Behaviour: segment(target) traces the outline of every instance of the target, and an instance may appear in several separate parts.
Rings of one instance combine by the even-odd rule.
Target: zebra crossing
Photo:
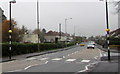
[[[33,60],[44,61],[54,61],[58,62],[62,61],[67,62],[75,62],[76,61],[77,62],[86,63],[90,62],[90,60],[84,59],[80,59],[68,58],[58,58],[60,57],[56,58],[49,58],[45,57],[41,58],[37,58],[33,57],[35,58],[29,58],[25,60],[29,61]]]

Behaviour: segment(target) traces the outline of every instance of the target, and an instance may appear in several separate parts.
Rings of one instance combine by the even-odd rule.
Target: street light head
[[[10,3],[16,3],[16,1],[15,0],[11,0]]]
[[[71,17],[70,19],[72,19]]]

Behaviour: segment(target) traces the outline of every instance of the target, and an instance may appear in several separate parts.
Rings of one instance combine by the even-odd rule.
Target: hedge
[[[11,49],[12,57],[14,55],[27,54],[28,53],[39,52],[43,51],[56,49],[60,48],[65,47],[65,44],[64,44],[56,43],[58,44],[54,43],[47,43],[41,44],[43,43],[39,44],[39,51],[38,48],[38,44],[26,44],[16,43],[12,43],[12,51]],[[9,56],[9,44],[7,43],[3,43],[2,46],[2,56]],[[67,44],[67,46],[71,46],[74,44],[70,43],[72,44]]]

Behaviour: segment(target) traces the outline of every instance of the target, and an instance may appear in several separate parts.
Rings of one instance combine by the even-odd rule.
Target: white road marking
[[[31,65],[23,69],[26,70],[29,68],[33,66]]]
[[[65,56],[62,57],[65,58]]]
[[[70,54],[66,55],[69,56],[70,56]]]
[[[75,61],[77,59],[68,59],[65,61],[70,62]]]
[[[47,61],[44,63],[47,64],[49,62]]]
[[[100,57],[104,56],[102,55],[102,51],[99,49],[98,49],[100,53]]]
[[[90,62],[90,60],[83,60],[80,62]]]
[[[35,65],[31,65],[23,69],[26,70],[31,67],[38,65],[40,64],[33,64]],[[47,64],[49,62],[47,61],[43,64]],[[41,65],[43,65],[42,63]]]
[[[35,64],[33,65],[27,66],[26,68],[22,69],[15,70],[11,71],[6,71],[9,72],[15,72],[19,71],[26,70],[31,67],[34,66],[38,65],[40,64]],[[47,61],[43,64],[47,64],[49,62]],[[43,65],[42,63],[41,65]]]
[[[55,58],[51,60],[57,61],[62,60],[62,58]]]
[[[25,59],[28,60],[33,60],[37,59],[33,57],[31,58]]]
[[[107,56],[105,53],[104,56]]]
[[[18,69],[20,70],[8,71],[6,72],[13,72],[22,71],[22,69]]]
[[[98,56],[97,56],[95,57],[94,58],[94,59],[98,59]]]
[[[41,61],[46,60],[49,58],[42,58],[39,60],[43,60]]]
[[[84,70],[78,71],[79,72],[84,72],[90,69],[87,68],[92,65],[99,63],[97,62],[93,62],[95,63],[90,63],[87,65],[86,65]]]

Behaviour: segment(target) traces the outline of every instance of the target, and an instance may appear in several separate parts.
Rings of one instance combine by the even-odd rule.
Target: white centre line
[[[77,59],[68,59],[65,61],[70,62],[75,61]]]
[[[90,60],[83,60],[80,62],[90,62]]]
[[[61,58],[56,58],[52,59],[54,61],[58,61],[63,59]]]

